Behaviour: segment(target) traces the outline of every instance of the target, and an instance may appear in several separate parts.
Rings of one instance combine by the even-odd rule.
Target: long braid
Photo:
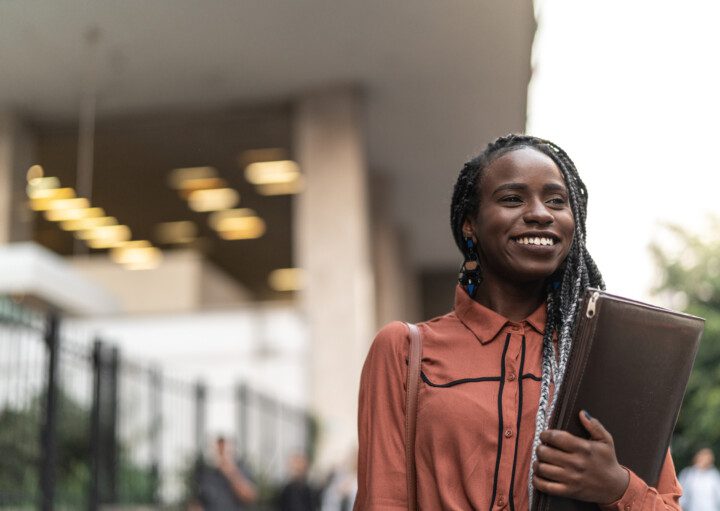
[[[477,217],[480,197],[479,188],[483,171],[493,161],[507,152],[525,147],[533,148],[550,157],[562,173],[568,191],[570,207],[575,221],[575,229],[572,244],[563,266],[549,279],[547,291],[547,320],[543,340],[541,388],[532,447],[528,486],[530,502],[532,507],[533,489],[532,480],[533,474],[532,465],[537,458],[536,450],[540,442],[540,433],[547,428],[565,373],[572,345],[572,335],[577,308],[584,288],[591,286],[604,289],[605,285],[599,270],[586,247],[586,219],[588,194],[573,162],[563,150],[550,141],[526,135],[510,134],[489,144],[481,154],[467,162],[461,171],[454,189],[451,208],[451,227],[457,246],[463,251],[463,225],[466,219]],[[550,385],[554,385],[552,400],[550,396]],[[557,353],[553,342],[557,335]]]

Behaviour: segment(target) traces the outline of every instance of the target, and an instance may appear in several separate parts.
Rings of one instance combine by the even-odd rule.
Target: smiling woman
[[[585,246],[586,189],[570,157],[554,143],[530,136],[510,135],[498,139],[462,168],[453,193],[450,225],[464,260],[452,312],[419,324],[422,351],[414,452],[417,486],[417,509],[529,509],[534,490],[599,504],[609,510],[677,509],[680,492],[671,458],[667,456],[656,490],[617,462],[611,435],[587,413],[579,417],[588,432],[586,439],[546,428],[569,357],[576,309],[583,290],[589,286],[604,288],[602,277]],[[359,406],[359,487],[355,510],[413,510],[408,481],[405,397],[410,339],[408,327],[397,321],[380,330],[370,350],[362,373]]]

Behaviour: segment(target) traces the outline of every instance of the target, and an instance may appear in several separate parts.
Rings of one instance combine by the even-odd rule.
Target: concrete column
[[[0,244],[19,241],[27,241],[32,239],[32,214],[26,206],[26,170],[35,163],[36,145],[35,136],[16,114],[4,112],[0,114]]]
[[[321,469],[348,458],[356,445],[356,417],[359,374],[368,347],[376,329],[375,310],[369,229],[369,204],[364,140],[361,124],[362,110],[359,95],[353,89],[334,89],[302,97],[297,104],[294,147],[296,156],[306,181],[306,189],[295,201],[295,262],[307,271],[308,280],[300,299],[308,321],[310,339],[309,382],[311,406],[321,421],[321,433],[318,462]]]
[[[373,264],[374,264],[376,288],[376,315],[379,327],[395,320],[416,322],[421,320],[418,277],[411,263],[411,255],[408,249],[410,240],[408,234],[393,220],[390,205],[396,196],[390,179],[376,175],[371,182]]]

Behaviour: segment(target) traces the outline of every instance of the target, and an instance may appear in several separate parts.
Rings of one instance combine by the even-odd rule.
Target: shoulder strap
[[[409,357],[406,387],[406,416],[405,420],[406,432],[406,468],[408,503],[408,511],[417,511],[417,479],[415,463],[415,438],[417,419],[417,409],[419,389],[421,359],[422,355],[422,338],[418,326],[407,322],[410,335]]]

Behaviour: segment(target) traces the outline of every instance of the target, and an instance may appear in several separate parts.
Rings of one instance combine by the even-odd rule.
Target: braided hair
[[[569,195],[569,201],[575,223],[574,237],[564,264],[549,278],[546,290],[547,302],[547,317],[543,345],[541,390],[534,437],[532,444],[529,480],[529,497],[532,504],[533,490],[532,482],[533,472],[532,466],[537,457],[536,451],[540,441],[540,433],[546,429],[562,383],[570,352],[575,315],[582,292],[587,287],[606,288],[600,272],[586,248],[586,235],[587,191],[572,160],[562,149],[550,141],[528,135],[510,134],[491,142],[481,154],[467,162],[461,171],[454,188],[451,207],[451,227],[456,244],[463,254],[467,249],[463,239],[463,225],[466,219],[477,217],[480,201],[480,182],[483,171],[496,159],[511,151],[527,147],[537,150],[551,158],[562,173]],[[553,339],[557,333],[559,354],[555,354]],[[552,403],[549,399],[551,381],[555,387]]]

